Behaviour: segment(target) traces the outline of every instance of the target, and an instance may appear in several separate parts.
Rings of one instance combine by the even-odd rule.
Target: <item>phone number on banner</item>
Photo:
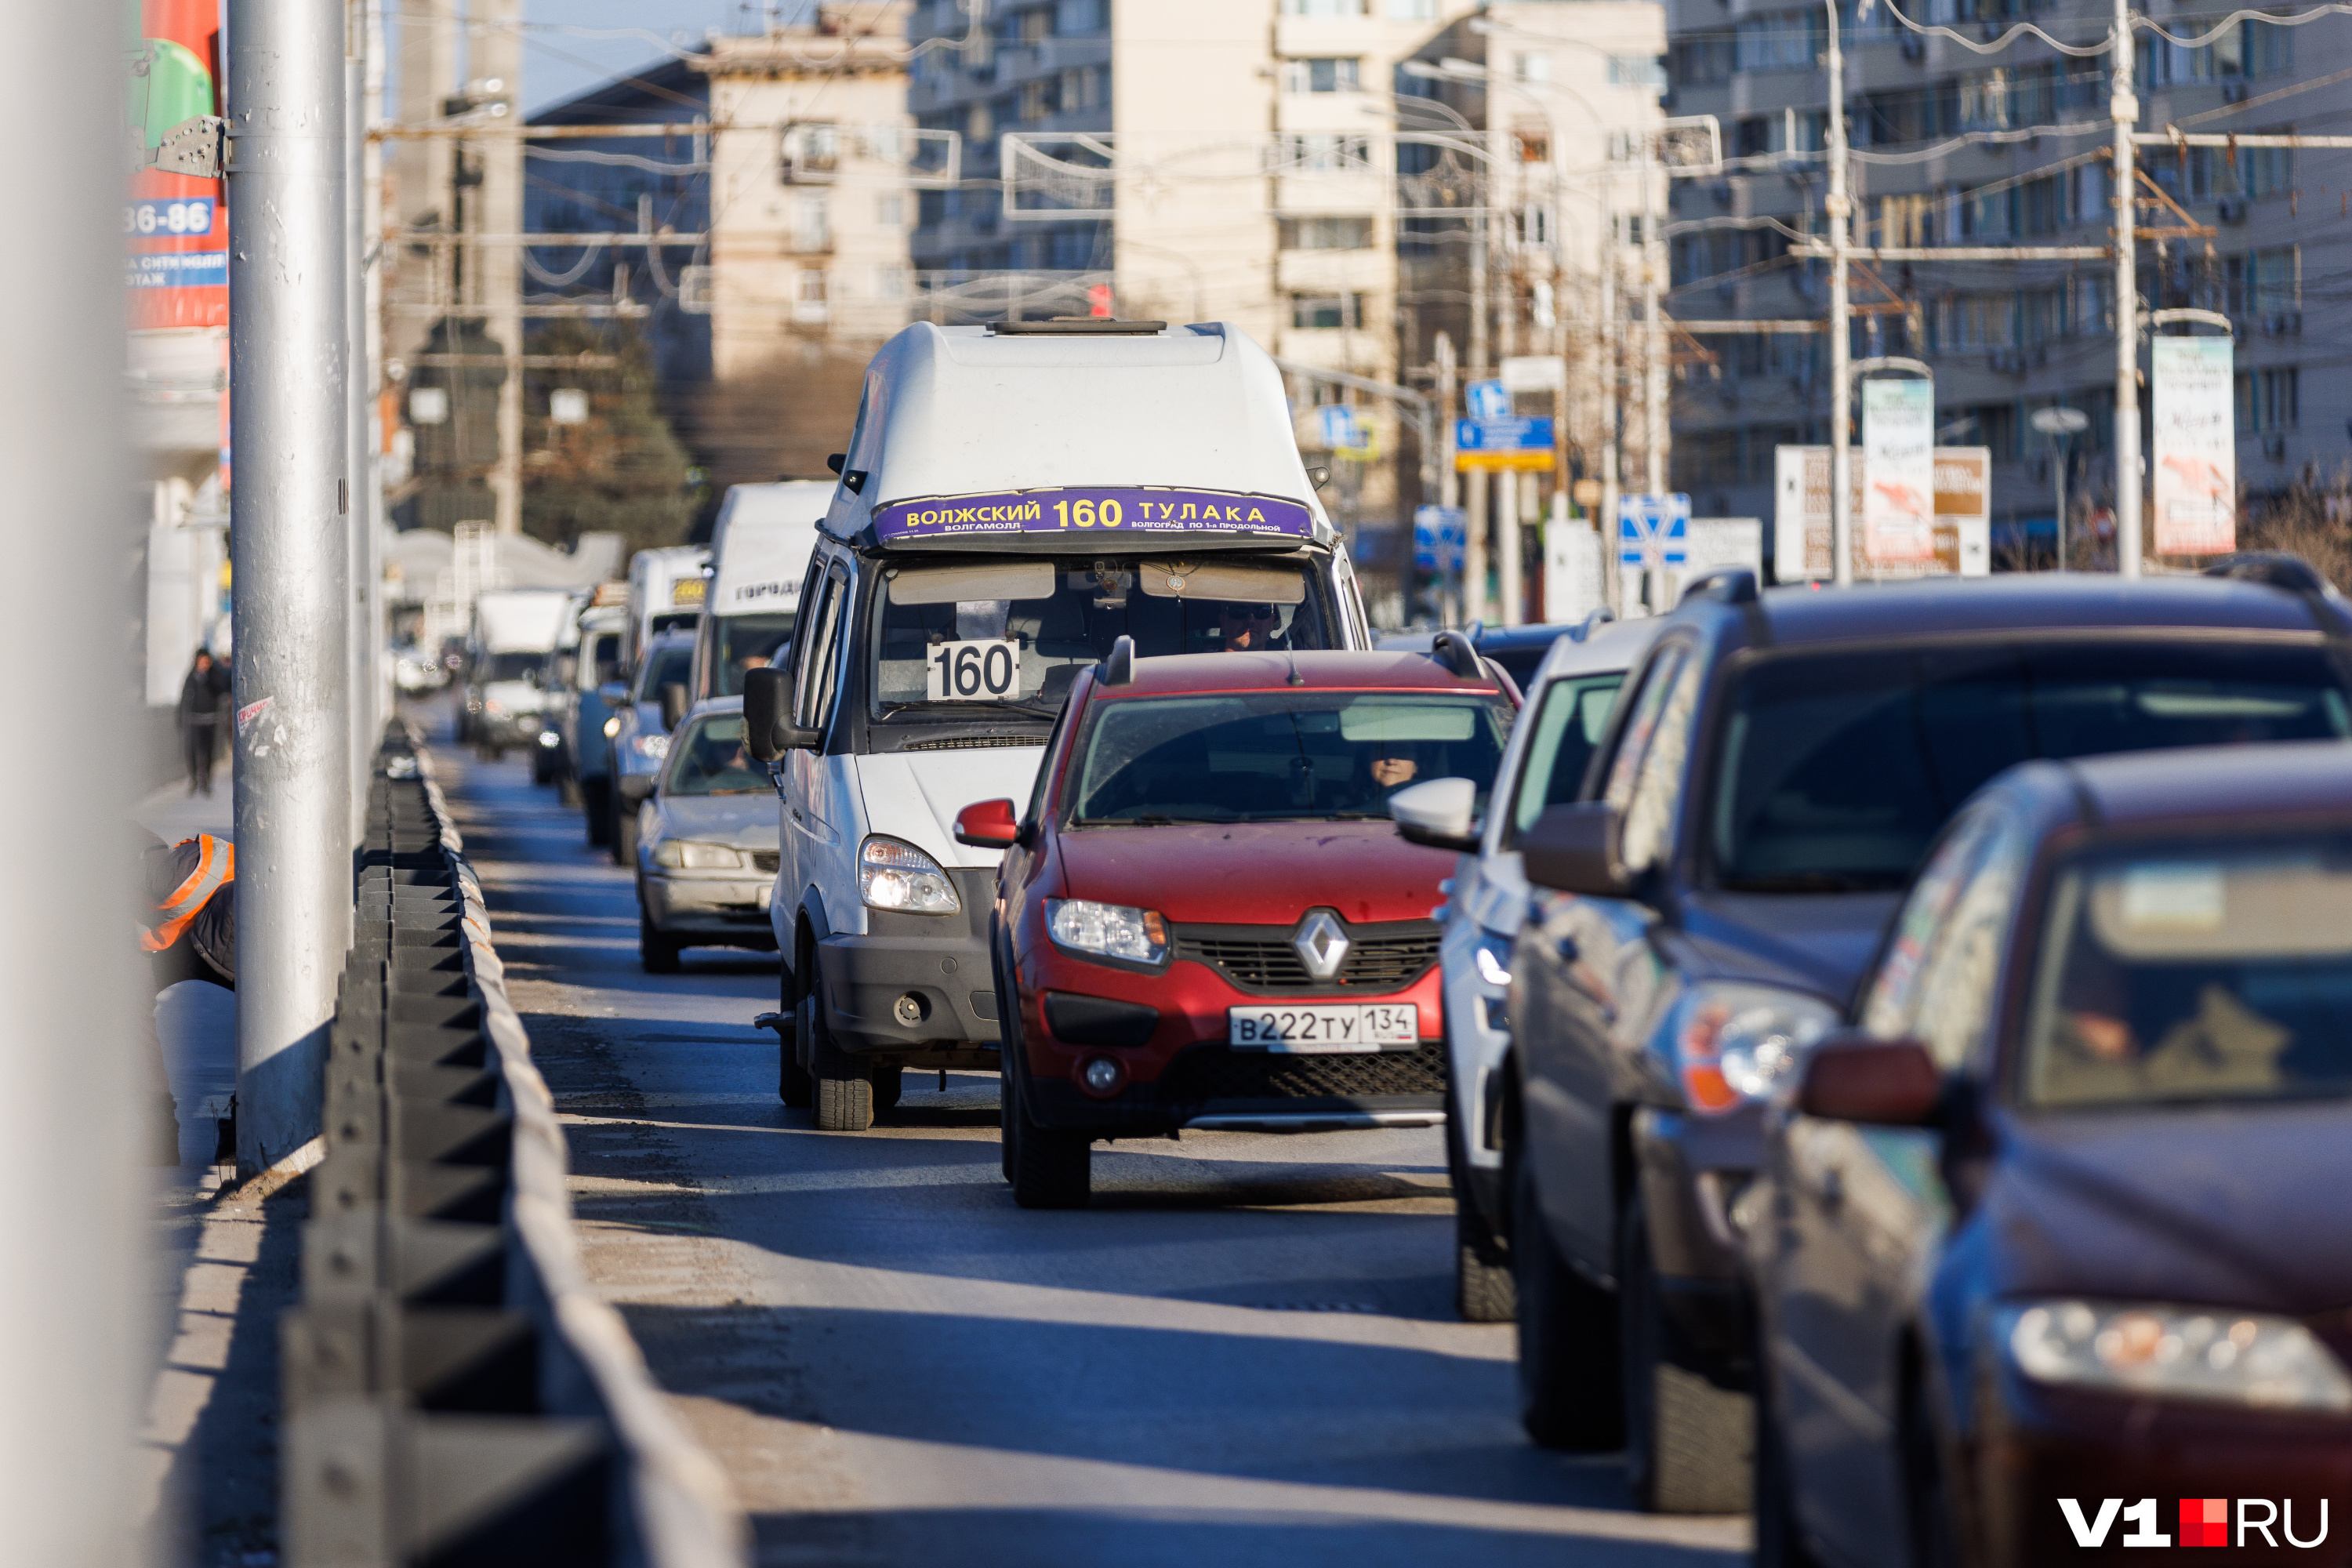
[[[1312,531],[1312,512],[1298,501],[1260,494],[1154,488],[1061,489],[927,498],[881,506],[875,513],[876,536],[883,542],[977,533],[1052,533],[1071,531],[1119,531],[1145,533],[1219,531],[1307,538]]]

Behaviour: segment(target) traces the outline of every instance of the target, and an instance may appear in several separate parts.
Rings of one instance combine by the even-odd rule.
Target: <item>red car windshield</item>
[[[1097,707],[1076,766],[1072,826],[1384,817],[1390,795],[1409,784],[1448,776],[1475,780],[1483,798],[1498,765],[1512,711],[1500,697],[1325,690],[1117,700]]]

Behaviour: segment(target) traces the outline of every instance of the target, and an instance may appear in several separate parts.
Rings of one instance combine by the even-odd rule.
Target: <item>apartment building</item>
[[[908,321],[916,290],[908,252],[919,184],[952,176],[951,147],[918,132],[908,114],[904,0],[822,5],[804,21],[743,36],[714,35],[688,55],[609,82],[533,118],[540,126],[707,122],[717,129],[703,136],[583,138],[532,145],[525,226],[535,233],[619,231],[658,236],[663,243],[534,248],[524,264],[538,310],[637,319],[654,345],[672,416],[715,485],[822,474],[846,431],[866,363],[877,347]]]
[[[2116,196],[2106,153],[2109,61],[2063,54],[2029,37],[1991,54],[1908,28],[1883,0],[1864,15],[1842,5],[1857,245],[2104,245]],[[2346,262],[2352,154],[2307,149],[2143,148],[2138,276],[2145,309],[2196,308],[2226,313],[2236,335],[2239,479],[2256,499],[2345,463],[2352,377],[2326,307]],[[2091,416],[2072,462],[2074,528],[2112,502],[2115,348],[2112,268],[2105,260],[1899,264],[1855,269],[1853,353],[1918,356],[1934,366],[1940,440],[1991,447],[1996,552],[2015,559],[2054,543],[2053,447],[2030,422],[2035,409],[2061,404]],[[1736,172],[1719,180],[1676,182],[1672,235],[1675,312],[1687,317],[1822,318],[1827,265],[1788,258],[1789,235],[1822,232],[1826,10],[1752,0],[1670,0],[1672,111],[1720,117]],[[2143,132],[2341,132],[2352,87],[2336,81],[2352,17],[2287,27],[2250,21],[2210,34],[2229,7],[2178,3],[2153,14],[2171,37],[2139,32],[2135,64]],[[1707,339],[1717,363],[1693,367],[1677,387],[1675,482],[1702,511],[1770,514],[1774,446],[1827,440],[1827,338],[1779,333]],[[1954,26],[1982,46],[2027,16],[2012,0],[1902,0],[1912,21]],[[2084,0],[2032,5],[2030,19],[2063,42],[2099,40],[2113,13]]]

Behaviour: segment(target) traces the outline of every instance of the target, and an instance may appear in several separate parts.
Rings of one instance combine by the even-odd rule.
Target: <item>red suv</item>
[[[1023,1207],[1078,1207],[1089,1195],[1089,1146],[1097,1138],[1160,1136],[1181,1129],[1315,1131],[1442,1123],[1445,1075],[1433,908],[1454,857],[1401,840],[1387,813],[1388,796],[1411,783],[1460,777],[1484,795],[1516,711],[1508,689],[1465,642],[1448,636],[1433,653],[1234,652],[1136,659],[1125,646],[1076,681],[1023,816],[1009,799],[977,803],[957,818],[960,841],[1005,848],[991,934],[997,994],[1003,999],[1003,1168]]]

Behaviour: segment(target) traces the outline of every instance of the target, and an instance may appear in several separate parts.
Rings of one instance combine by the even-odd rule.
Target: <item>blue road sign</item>
[[[1529,416],[1490,419],[1464,419],[1456,421],[1456,450],[1469,452],[1490,451],[1550,451],[1555,444],[1552,418]]]
[[[1465,404],[1471,418],[1482,421],[1505,420],[1512,416],[1511,395],[1499,379],[1470,383],[1465,389]]]
[[[1461,570],[1466,549],[1466,527],[1464,509],[1425,505],[1417,508],[1414,514],[1414,569],[1423,573],[1454,574]]]
[[[1351,449],[1364,445],[1353,407],[1343,405],[1328,405],[1318,407],[1324,446],[1334,450]]]
[[[1685,564],[1690,503],[1686,493],[1664,495],[1622,494],[1618,502],[1620,563],[1646,568]]]

